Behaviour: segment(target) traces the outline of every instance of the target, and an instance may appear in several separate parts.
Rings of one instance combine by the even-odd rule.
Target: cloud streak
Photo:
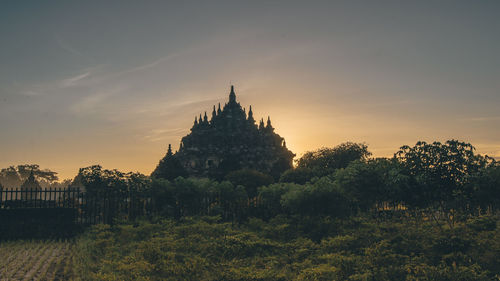
[[[78,75],[65,79],[64,79],[60,82],[60,86],[61,88],[65,88],[70,87],[77,86],[80,81],[90,76],[90,71],[79,75]]]
[[[75,114],[79,115],[91,113],[93,114],[96,108],[101,104],[110,98],[122,92],[128,88],[123,85],[119,85],[112,88],[101,91],[84,97],[80,99],[76,102],[70,106],[70,111]]]
[[[180,137],[186,134],[188,130],[185,128],[175,128],[171,129],[154,129],[150,131],[150,133],[142,137],[146,140],[153,142],[163,141],[164,140],[171,137]]]

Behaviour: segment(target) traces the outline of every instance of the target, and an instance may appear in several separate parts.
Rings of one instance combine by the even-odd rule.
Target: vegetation
[[[307,153],[298,162],[298,167],[282,173],[278,183],[275,178],[254,170],[238,170],[225,175],[225,182],[203,178],[178,178],[172,179],[152,178],[136,173],[125,173],[96,166],[81,169],[73,184],[83,186],[88,192],[97,194],[112,190],[124,195],[126,204],[132,205],[131,194],[142,197],[133,205],[142,210],[143,218],[132,217],[116,211],[114,225],[97,225],[78,238],[73,262],[75,278],[86,280],[500,280],[500,231],[498,227],[500,202],[500,165],[491,158],[477,154],[470,144],[452,140],[443,143],[418,142],[414,147],[404,146],[391,158],[369,158],[370,154],[365,144],[348,143]]]
[[[99,165],[94,165],[80,169],[78,174],[73,181],[73,186],[84,188],[86,192],[94,193],[103,192],[110,189],[123,193],[131,191],[140,192],[144,192],[150,188],[150,179],[144,175],[132,172],[126,173],[121,172],[115,169],[111,170],[104,169]]]
[[[438,229],[432,222],[426,221],[419,225],[403,218],[397,218],[380,220],[359,216],[345,221],[329,216],[312,218],[307,216],[278,216],[266,222],[255,217],[244,224],[238,225],[221,221],[219,217],[186,218],[180,221],[170,220],[160,220],[152,223],[143,221],[113,226],[101,225],[94,227],[77,241],[75,263],[76,271],[84,280],[500,280],[500,232],[497,227],[498,217],[482,216],[460,223],[453,228]]]
[[[325,176],[335,171],[335,170],[347,167],[350,162],[357,160],[364,161],[371,155],[366,144],[346,142],[333,148],[321,148],[314,151],[306,152],[297,162],[297,167],[302,168],[308,168],[312,170],[315,176]]]
[[[253,197],[257,196],[258,192],[257,191],[258,187],[262,186],[266,186],[274,182],[274,178],[269,175],[260,172],[256,170],[248,169],[244,169],[231,172],[226,175],[226,180],[230,181],[234,186],[240,185],[244,187],[249,197]]]
[[[24,164],[22,165],[12,166],[5,168],[0,169],[0,186],[3,186],[5,188],[18,188],[26,181],[32,171],[42,188],[62,188],[66,187],[70,184],[70,180],[65,180],[61,182],[58,182],[59,179],[56,172],[52,171],[48,169],[40,169],[39,165],[35,164]]]
[[[492,158],[475,154],[470,144],[452,140],[443,144],[419,142],[414,147],[404,146],[391,158],[370,159],[366,145],[349,143],[330,149],[323,149],[309,153],[299,160],[297,168],[283,173],[278,183],[272,183],[272,179],[256,171],[244,170],[233,172],[222,182],[207,179],[179,178],[174,180],[154,179],[150,182],[149,189],[161,211],[156,218],[107,226],[99,225],[84,234],[77,242],[76,271],[84,280],[406,280],[500,280],[500,238],[499,221],[500,167]],[[134,185],[127,184],[129,189],[135,189]]]

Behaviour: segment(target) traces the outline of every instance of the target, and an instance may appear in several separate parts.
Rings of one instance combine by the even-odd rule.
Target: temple
[[[232,171],[242,169],[251,169],[268,174],[276,178],[284,171],[291,168],[294,154],[286,147],[286,140],[274,132],[269,116],[265,124],[262,118],[257,126],[251,105],[247,114],[245,109],[238,102],[232,85],[228,102],[223,106],[213,107],[210,120],[206,112],[195,118],[191,133],[182,138],[179,149],[176,153],[172,153],[170,145],[166,156],[160,161],[152,176],[170,179],[180,176],[187,176],[206,177],[218,179],[223,179],[226,174]]]
[[[23,192],[21,192],[21,199],[24,200],[31,200],[36,199],[39,197],[39,193],[42,189],[41,187],[35,178],[32,169],[29,176],[19,189]]]

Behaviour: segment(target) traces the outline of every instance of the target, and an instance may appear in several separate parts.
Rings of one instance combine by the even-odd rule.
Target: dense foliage
[[[439,225],[446,223],[452,227],[458,221],[463,221],[472,216],[495,212],[500,206],[500,167],[493,159],[474,153],[474,148],[469,144],[453,140],[443,144],[419,142],[413,147],[404,146],[391,158],[368,159],[369,152],[364,144],[346,143],[331,149],[324,149],[304,155],[298,162],[300,166],[281,175],[280,183],[273,183],[273,178],[258,171],[245,169],[229,173],[224,181],[179,177],[173,180],[150,178],[137,173],[123,173],[116,170],[106,170],[99,166],[93,166],[81,169],[75,181],[89,192],[96,192],[104,190],[117,190],[126,194],[136,194],[154,203],[155,213],[177,218],[187,215],[219,215],[232,220],[243,221],[252,216],[266,219],[282,214],[328,215],[342,217],[383,210],[402,211],[417,220],[429,218]]]
[[[263,173],[256,170],[248,169],[240,169],[242,170],[233,171],[226,175],[226,179],[236,186],[240,185],[245,187],[247,193],[249,197],[253,197],[257,196],[257,191],[258,187],[262,186],[266,186],[274,182],[274,178],[269,175]]]
[[[99,225],[93,228],[78,240],[75,261],[76,272],[85,280],[399,280],[500,280],[500,232],[497,226],[499,217],[478,217],[459,224],[455,229],[440,229],[428,221],[418,226],[404,219],[396,219],[379,221],[362,217],[352,218],[348,221],[327,217],[312,219],[306,216],[278,217],[266,222],[255,218],[240,226],[222,222],[216,217],[186,218],[180,221],[162,220],[151,223],[142,221],[137,223],[114,226]]]
[[[144,175],[132,172],[126,173],[121,172],[115,169],[113,170],[104,169],[99,165],[94,165],[80,169],[78,174],[73,181],[73,187],[82,187],[87,192],[93,193],[104,192],[107,190],[114,190],[118,192],[125,193],[130,191],[139,192],[144,192],[150,189],[150,179]]]
[[[173,153],[170,144],[169,144],[167,152],[164,158],[161,159],[158,165],[152,173],[150,177],[157,178],[161,178],[163,179],[172,180],[180,176],[182,177],[186,177],[187,173],[181,163]]]
[[[282,174],[279,182],[275,183],[264,174],[249,170],[236,171],[226,176],[226,181],[178,177],[172,180],[147,178],[137,174],[123,174],[117,171],[104,170],[99,166],[82,169],[80,180],[88,190],[116,189],[150,195],[147,199],[155,206],[156,212],[149,213],[149,219],[108,226],[96,226],[78,240],[77,270],[84,280],[500,280],[500,232],[498,228],[500,201],[500,166],[491,158],[476,154],[470,144],[452,140],[443,144],[419,142],[414,147],[404,146],[391,158],[369,159],[366,145],[349,143],[307,154],[298,161],[299,166]]]
[[[346,142],[339,145],[333,148],[326,148],[326,147],[313,151],[306,152],[297,162],[297,167],[302,168],[308,168],[312,170],[315,176],[324,176],[329,174],[338,169],[347,167],[350,162],[357,160],[366,160],[371,155],[366,144]]]

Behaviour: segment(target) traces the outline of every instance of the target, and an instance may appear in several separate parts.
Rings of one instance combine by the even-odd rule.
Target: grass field
[[[15,241],[0,243],[0,280],[68,280],[72,279],[72,268],[71,264],[72,248],[72,242],[68,241]]]

